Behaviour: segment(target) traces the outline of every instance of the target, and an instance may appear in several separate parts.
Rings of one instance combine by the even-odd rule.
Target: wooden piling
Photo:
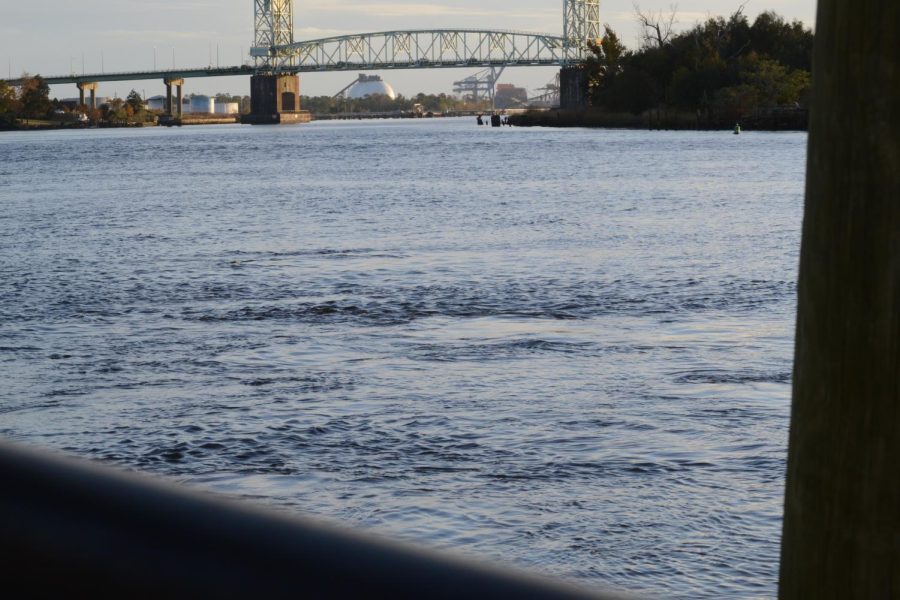
[[[805,213],[800,268],[793,397],[781,563],[780,598],[900,598],[900,116],[900,3],[896,0],[819,0],[814,68]]]

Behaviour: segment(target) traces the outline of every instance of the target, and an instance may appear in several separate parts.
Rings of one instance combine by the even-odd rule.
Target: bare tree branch
[[[651,46],[662,47],[666,45],[674,34],[674,27],[677,22],[677,4],[670,5],[668,14],[661,11],[642,11],[636,0],[633,3],[636,18],[641,29],[641,43],[643,47]]]

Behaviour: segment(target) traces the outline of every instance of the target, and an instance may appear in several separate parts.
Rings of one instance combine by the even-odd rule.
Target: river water
[[[0,435],[164,476],[412,540],[595,584],[673,598],[772,597],[776,592],[806,134],[521,129],[476,127],[473,118],[411,121],[329,122],[282,128],[237,126],[0,134]]]

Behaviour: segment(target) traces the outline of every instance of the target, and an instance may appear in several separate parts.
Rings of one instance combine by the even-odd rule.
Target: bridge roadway
[[[213,68],[207,67],[167,70],[120,72],[74,74],[54,76],[42,76],[45,82],[50,85],[65,84],[79,84],[118,81],[130,81],[158,79],[167,80],[173,80],[191,78],[245,75],[252,75],[257,71],[251,66],[242,66]],[[24,79],[5,79],[9,85],[20,85]]]
[[[564,38],[543,34],[512,31],[455,29],[440,30],[391,31],[317,39],[264,49],[254,48],[257,59],[264,57],[272,60],[274,73],[292,73],[432,68],[453,68],[503,66],[564,66],[578,61],[571,57],[571,48]],[[164,70],[56,75],[43,77],[48,84],[90,84],[102,82],[161,79],[171,81],[191,78],[256,75],[260,70],[250,65],[228,67],[204,67]],[[5,79],[9,85],[20,85],[23,79]]]

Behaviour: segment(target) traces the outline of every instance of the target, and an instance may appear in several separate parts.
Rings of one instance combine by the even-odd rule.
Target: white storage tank
[[[393,88],[378,75],[370,75],[360,74],[357,81],[347,90],[347,97],[350,99],[360,99],[376,95],[383,95],[388,97],[393,100],[396,96]]]
[[[165,110],[166,101],[166,97],[161,95],[157,95],[152,97],[147,100],[147,104],[150,110]]]
[[[190,107],[189,112],[194,113],[214,113],[214,99],[204,95],[193,95],[190,100]]]
[[[215,114],[220,115],[234,115],[239,114],[240,110],[239,108],[239,104],[235,102],[215,102]]]

